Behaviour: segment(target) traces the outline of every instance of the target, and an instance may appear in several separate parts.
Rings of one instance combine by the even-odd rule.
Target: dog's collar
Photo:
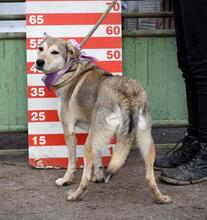
[[[81,50],[80,46],[75,39],[70,39],[69,41],[73,46],[77,47],[80,51],[80,56],[77,58],[72,58],[68,60],[64,69],[50,73],[44,75],[42,79],[44,83],[48,89],[49,91],[51,87],[51,86],[55,85],[55,84],[61,77],[67,73],[71,72],[71,71],[75,70],[76,64],[80,63],[79,62],[84,60],[90,62],[95,62],[97,59],[92,56],[88,55],[83,51]]]

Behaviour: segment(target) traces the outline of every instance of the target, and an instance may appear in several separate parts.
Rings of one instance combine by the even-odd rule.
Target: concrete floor
[[[133,150],[124,166],[114,177],[108,184],[102,183],[99,184],[91,183],[87,191],[81,201],[77,202],[68,202],[65,200],[67,191],[77,187],[83,170],[79,170],[73,184],[69,186],[61,187],[56,187],[53,182],[64,174],[65,170],[39,170],[28,167],[26,155],[12,156],[0,156],[0,220],[37,220],[42,219],[47,220],[88,220],[101,219],[106,220],[110,219],[119,220],[117,219],[130,220],[136,219],[143,220],[207,220],[207,183],[185,186],[173,186],[161,183],[158,180],[159,172],[155,172],[157,181],[160,189],[163,193],[168,194],[173,198],[173,203],[165,205],[161,205],[155,204],[146,184],[144,177],[144,164],[137,150]]]

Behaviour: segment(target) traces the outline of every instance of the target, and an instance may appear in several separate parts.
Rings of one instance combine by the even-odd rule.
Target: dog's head
[[[74,46],[70,43],[62,39],[52,37],[44,33],[44,37],[43,41],[39,47],[38,53],[37,54],[36,67],[37,69],[42,71],[47,74],[47,73],[51,73],[63,69],[68,61],[72,58],[78,58],[80,55],[80,50]]]

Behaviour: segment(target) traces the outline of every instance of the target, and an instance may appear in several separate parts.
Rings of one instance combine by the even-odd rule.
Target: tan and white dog
[[[91,179],[95,182],[100,182],[104,180],[108,182],[110,178],[124,163],[129,153],[132,142],[136,139],[142,155],[144,159],[146,168],[146,179],[150,189],[157,202],[162,203],[168,203],[172,201],[169,196],[161,194],[155,181],[153,166],[155,158],[155,149],[153,140],[151,134],[151,120],[146,93],[140,84],[135,80],[126,77],[114,76],[95,65],[90,57],[81,54],[81,50],[71,43],[59,38],[55,38],[45,35],[44,39],[39,48],[36,64],[36,68],[44,72],[45,76],[44,81],[48,87],[53,86],[61,101],[61,107],[60,116],[68,149],[69,164],[64,177],[57,179],[55,183],[59,186],[70,183],[73,179],[76,168],[76,136],[74,132],[76,126],[87,129],[89,134],[86,141],[84,149],[84,168],[82,178],[78,189],[74,192],[68,194],[67,200],[78,200],[87,187]],[[100,151],[102,146],[110,142],[114,135],[117,141],[113,155],[105,175],[103,169]],[[92,178],[92,169],[94,166],[94,174]]]

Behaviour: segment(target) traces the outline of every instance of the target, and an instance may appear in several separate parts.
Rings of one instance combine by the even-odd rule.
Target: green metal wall
[[[149,97],[151,108],[153,124],[157,126],[178,126],[186,124],[186,108],[184,84],[181,73],[177,67],[176,48],[175,37],[145,37],[141,38],[123,38],[123,49],[124,73],[140,81],[147,92]]]
[[[157,126],[174,126],[186,124],[186,112],[184,86],[179,70],[177,69],[175,37],[125,37],[123,40],[123,62],[124,74],[139,80],[147,91],[151,104],[151,108],[153,120],[153,124]],[[26,131],[27,127],[27,122],[26,73],[26,47],[24,39],[1,39],[0,42],[0,80],[0,132],[11,132]]]
[[[26,49],[25,40],[21,39],[1,39],[0,42],[0,132],[7,131],[19,131],[26,130],[27,126],[27,109],[26,90],[27,86],[26,79]]]

